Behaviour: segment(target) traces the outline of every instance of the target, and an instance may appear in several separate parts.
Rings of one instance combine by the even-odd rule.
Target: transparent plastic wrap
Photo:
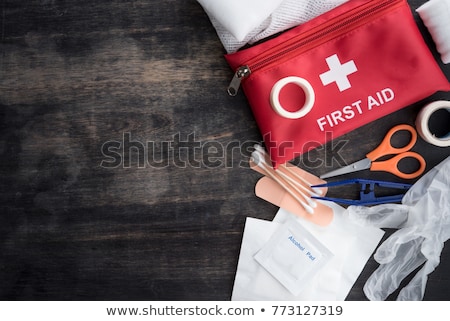
[[[418,268],[423,265],[413,278],[400,292],[396,300],[422,300],[424,295],[428,276],[440,262],[440,257],[445,241],[450,238],[450,156],[449,156],[415,183],[402,199],[402,204],[386,204],[370,207],[350,206],[347,211],[350,219],[357,221],[364,225],[382,228],[398,228],[377,250],[374,257],[380,265],[367,281],[364,287],[365,294],[371,300],[384,300],[398,288],[403,279]]]

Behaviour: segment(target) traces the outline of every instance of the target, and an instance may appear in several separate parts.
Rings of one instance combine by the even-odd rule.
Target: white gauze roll
[[[442,62],[446,64],[450,62],[450,0],[430,0],[421,6],[416,10],[430,33],[436,45],[436,50],[440,53]]]

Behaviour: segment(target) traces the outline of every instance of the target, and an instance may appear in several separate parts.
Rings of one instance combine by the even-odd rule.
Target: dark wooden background
[[[230,300],[245,219],[249,216],[264,219],[272,219],[278,208],[255,197],[253,188],[260,175],[247,168],[249,146],[262,140],[244,95],[230,98],[225,90],[232,74],[223,57],[224,50],[202,7],[195,0],[133,1],[42,0],[38,1],[2,0],[0,6],[0,156],[0,299],[5,300]],[[441,98],[450,100],[450,93],[440,93],[424,101],[365,126],[297,160],[298,165],[318,175],[340,165],[332,160],[332,145],[348,140],[341,152],[348,163],[357,160],[377,144],[389,128],[398,123],[414,123],[417,113],[426,102]],[[447,245],[443,250],[440,267],[429,277],[425,300],[450,300],[450,249]],[[424,155],[430,169],[450,154],[450,149],[434,147],[420,140],[414,149]],[[348,300],[366,300],[361,287],[378,265],[371,259],[349,295]],[[394,180],[389,174],[363,172],[357,176]],[[430,36],[417,18],[425,38],[439,61]],[[328,166],[314,167],[316,159],[327,160]],[[413,10],[425,1],[410,1]],[[450,67],[441,65],[445,73],[450,77]],[[353,195],[355,191],[348,191],[340,196]],[[220,146],[229,147],[222,155]],[[111,156],[121,157],[116,164]]]

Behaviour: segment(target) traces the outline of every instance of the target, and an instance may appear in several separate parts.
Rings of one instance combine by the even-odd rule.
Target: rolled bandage
[[[450,0],[430,0],[422,5],[416,10],[430,33],[436,45],[436,50],[440,53],[442,62],[446,64],[450,62]]]
[[[416,127],[419,134],[425,141],[436,146],[442,147],[446,147],[450,146],[450,101],[436,101],[425,106],[419,113],[416,120]],[[446,127],[440,130],[441,134],[436,135],[437,130],[429,127],[432,126],[430,119],[434,116]]]
[[[282,117],[290,119],[297,119],[303,117],[310,112],[314,104],[315,100],[315,94],[312,86],[306,79],[294,76],[283,78],[276,82],[272,89],[270,96],[271,105],[275,112]],[[292,83],[300,87],[304,91],[305,97],[305,102],[303,106],[298,110],[294,112],[291,112],[284,109],[280,102],[279,96],[281,91],[286,85]]]

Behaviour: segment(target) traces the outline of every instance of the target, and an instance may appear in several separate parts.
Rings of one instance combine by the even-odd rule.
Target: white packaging
[[[321,201],[332,207],[334,212],[334,221],[328,226],[322,227],[289,213],[282,209],[278,211],[273,221],[262,220],[248,217],[246,221],[231,300],[236,301],[297,301],[301,300],[318,301],[342,301],[346,298],[364,267],[382,238],[384,231],[376,227],[358,225],[345,214],[345,209],[337,204],[331,202]],[[254,259],[255,254],[259,252],[269,241],[271,237],[285,221],[293,217],[335,254],[327,265],[317,273],[314,278],[299,295],[294,295],[289,291],[274,277]]]

